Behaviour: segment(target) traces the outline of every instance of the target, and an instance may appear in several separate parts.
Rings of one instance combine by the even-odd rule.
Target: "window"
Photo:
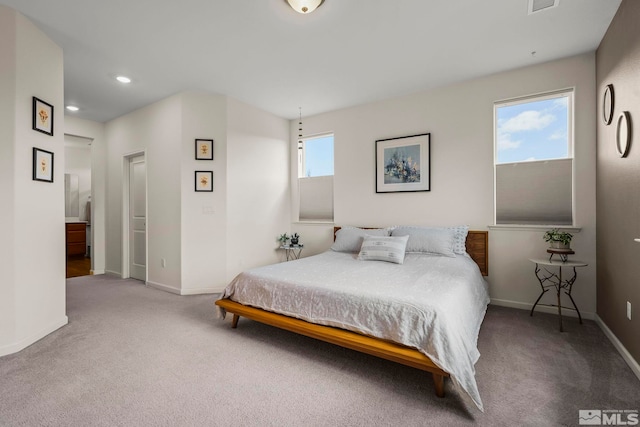
[[[495,206],[496,224],[573,225],[573,134],[573,91],[569,90],[502,102],[494,104],[495,166]]]
[[[333,185],[334,163],[334,138],[332,134],[302,139],[299,151],[298,171],[299,181],[299,221],[333,221]]]

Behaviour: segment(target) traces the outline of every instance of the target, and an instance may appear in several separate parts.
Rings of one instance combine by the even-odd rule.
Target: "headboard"
[[[477,264],[483,276],[488,276],[488,231],[483,231],[469,230],[466,240],[466,251]],[[340,227],[335,226],[334,229],[334,242],[335,240],[335,236]],[[367,229],[373,227],[361,227]]]

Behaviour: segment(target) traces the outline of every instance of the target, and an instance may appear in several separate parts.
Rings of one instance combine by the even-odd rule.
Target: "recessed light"
[[[70,111],[74,111],[74,112],[79,110],[80,109],[76,106],[72,105],[68,105],[67,104],[66,109]]]
[[[131,79],[125,76],[118,75],[120,76],[116,76],[116,80],[120,81],[119,82],[127,84],[127,83],[131,83]]]

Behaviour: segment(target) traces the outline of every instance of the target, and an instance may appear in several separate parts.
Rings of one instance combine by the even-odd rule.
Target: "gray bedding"
[[[379,261],[359,261],[356,254],[328,251],[322,254],[298,260],[251,269],[238,275],[226,288],[221,297],[252,306],[319,324],[333,326],[392,341],[415,348],[432,359],[435,364],[450,374],[454,384],[462,388],[479,408],[483,409],[476,382],[474,366],[480,355],[477,346],[478,333],[489,301],[487,285],[474,261],[466,255],[451,257],[422,254],[407,254],[403,265]]]

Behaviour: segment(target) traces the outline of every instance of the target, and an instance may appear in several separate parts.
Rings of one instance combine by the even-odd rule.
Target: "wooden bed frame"
[[[450,375],[435,365],[430,358],[413,348],[385,340],[368,336],[338,328],[314,324],[306,321],[248,306],[226,299],[216,301],[216,305],[233,314],[232,327],[237,328],[238,321],[240,316],[256,321],[327,342],[426,371],[432,374],[435,386],[435,392],[438,397],[444,397],[444,379]],[[483,276],[488,276],[488,231],[469,231],[466,241],[467,252],[478,265]],[[341,227],[334,227],[334,238],[337,231]]]

